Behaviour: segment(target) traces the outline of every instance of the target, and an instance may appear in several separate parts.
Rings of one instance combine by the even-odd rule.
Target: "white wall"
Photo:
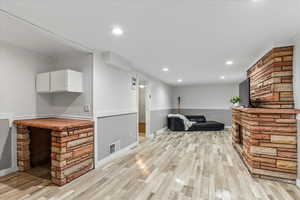
[[[172,87],[160,81],[154,79],[150,79],[151,91],[151,105],[150,110],[158,110],[171,109],[172,105]]]
[[[181,108],[192,109],[229,109],[231,105],[230,101],[229,101],[231,97],[239,95],[238,84],[211,84],[205,85],[179,86],[174,88],[172,95],[172,102],[173,108],[177,108],[177,97],[180,96],[181,98]]]
[[[296,36],[294,50],[294,59],[293,74],[293,78],[294,96],[295,108],[299,109],[300,107],[300,33],[297,38]]]
[[[137,93],[137,89],[132,91],[131,86],[131,78],[136,76],[136,74],[128,71],[124,71],[113,67],[107,66],[103,61],[101,52],[96,52],[94,55],[94,95],[94,109],[95,113],[106,113],[131,112],[137,112],[137,101],[136,97]]]
[[[37,95],[35,88],[35,78],[37,73],[49,71],[53,63],[51,59],[32,51],[24,49],[2,42],[0,42],[0,109],[0,113],[10,113],[19,117],[24,117],[48,114],[51,112],[51,96],[46,94],[42,95]]]
[[[94,57],[93,61],[94,65],[93,69],[94,73],[93,82],[93,98],[94,110],[95,126],[96,156],[95,154],[96,162],[96,166],[100,165],[99,163],[103,162],[103,159],[109,158],[109,144],[116,142],[120,143],[120,148],[122,149],[137,142],[137,124],[138,120],[137,111],[137,93],[138,87],[133,91],[131,87],[131,78],[136,76],[135,74],[130,72],[121,70],[107,65],[103,62],[102,52],[99,51],[94,53]]]
[[[92,71],[93,61],[92,56],[85,53],[54,58],[46,56],[30,50],[25,49],[2,42],[0,42],[0,92],[1,96],[0,101],[0,113],[10,113],[17,117],[28,118],[37,116],[58,115],[68,115],[86,117],[92,117],[92,107],[91,112],[85,113],[82,107],[87,104],[92,105]],[[35,80],[37,73],[53,71],[60,69],[71,69],[83,72],[84,78],[84,91],[82,94],[70,93],[41,94],[36,93]]]
[[[93,70],[93,55],[88,53],[78,53],[75,55],[62,55],[61,57],[57,57],[55,63],[53,70],[70,69],[77,71],[83,72],[83,93],[57,93],[53,94],[53,99],[52,104],[53,108],[53,112],[57,115],[68,117],[69,116],[85,118],[92,118],[92,92]],[[85,113],[84,109],[85,104],[90,106],[90,111]]]

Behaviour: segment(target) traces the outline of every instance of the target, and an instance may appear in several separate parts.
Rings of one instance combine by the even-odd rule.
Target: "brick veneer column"
[[[257,177],[279,180],[282,180],[294,182],[296,178],[297,168],[297,139],[296,114],[278,113],[278,109],[273,109],[276,113],[248,113],[241,110],[233,110],[233,127],[240,125],[243,130],[239,130],[234,128],[232,130],[233,143],[245,162],[251,174]],[[243,147],[239,148],[238,143],[239,137],[238,139],[239,134],[243,134]]]
[[[84,127],[62,131],[52,131],[52,139],[51,168],[52,182],[58,185],[63,185],[84,174],[92,169],[94,165],[93,160],[94,145],[93,126]]]
[[[294,108],[293,95],[293,46],[284,47],[274,48],[253,65],[248,71],[247,74],[250,79],[251,88],[250,86],[251,100],[252,102],[258,99],[261,101],[260,107],[265,108]]]
[[[232,119],[232,136],[233,144],[244,160],[251,174],[257,177],[295,182],[297,170],[297,134],[296,115],[300,111],[294,109],[293,86],[293,46],[275,48],[270,51],[254,64],[246,73],[250,79],[250,99],[252,103],[260,101],[259,108],[242,109],[234,108]],[[240,145],[240,135],[243,134],[243,146]]]
[[[29,134],[30,132],[26,126],[18,125],[17,128],[17,164],[19,168],[20,171],[24,171],[30,169],[30,151],[29,146],[30,142],[30,138]]]

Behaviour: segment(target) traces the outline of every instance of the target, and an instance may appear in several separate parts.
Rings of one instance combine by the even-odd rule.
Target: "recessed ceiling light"
[[[228,60],[227,62],[226,60],[226,65],[232,65],[233,63],[233,61],[232,60]]]
[[[123,30],[120,26],[114,26],[112,29],[112,34],[116,36],[119,36],[123,35],[124,31]]]
[[[178,79],[177,82],[179,82],[179,83],[183,81],[182,79]]]
[[[165,67],[161,69],[163,70],[161,71],[167,72],[170,70],[166,67]]]
[[[139,85],[139,88],[143,88],[141,89],[145,88],[145,85]]]
[[[225,76],[221,76],[220,79],[225,79]]]

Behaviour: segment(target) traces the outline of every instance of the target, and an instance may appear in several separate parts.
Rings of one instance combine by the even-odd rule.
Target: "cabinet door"
[[[67,81],[68,86],[66,87],[68,87],[68,91],[71,92],[81,92],[83,91],[82,86],[82,73],[80,72],[70,70],[69,69],[67,73],[68,79],[68,83]]]
[[[82,73],[80,72],[75,71],[71,70],[59,70],[61,71],[57,71],[51,72],[51,92],[82,92]]]
[[[48,71],[47,73],[43,73],[37,74],[36,79],[36,91],[39,93],[49,93],[50,91],[50,74]]]
[[[68,90],[67,77],[67,70],[59,70],[61,71],[57,71],[51,72],[51,92],[64,92]]]

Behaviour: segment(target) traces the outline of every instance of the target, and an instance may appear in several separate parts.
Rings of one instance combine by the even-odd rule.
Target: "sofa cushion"
[[[208,121],[204,123],[199,123],[193,124],[193,126],[187,131],[217,131],[224,130],[224,124],[219,122],[213,121]]]
[[[206,122],[206,120],[205,116],[201,115],[187,115],[189,116],[185,116],[191,121],[201,123]]]

